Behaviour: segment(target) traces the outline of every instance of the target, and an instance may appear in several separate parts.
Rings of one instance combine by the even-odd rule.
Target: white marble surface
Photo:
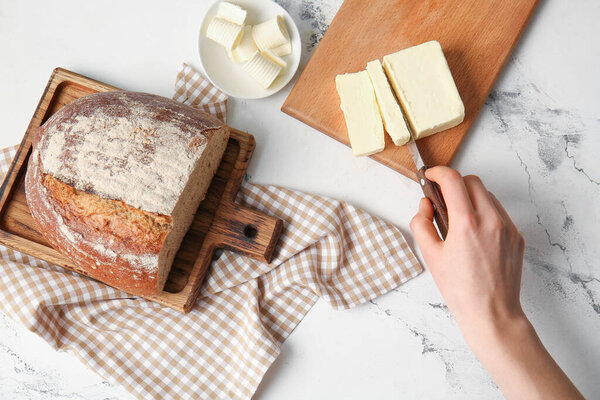
[[[592,0],[542,1],[493,92],[452,165],[462,172],[479,174],[504,203],[525,236],[527,244],[522,297],[525,308],[547,347],[582,392],[589,398],[600,398],[600,340],[600,234],[597,225],[600,215],[600,80],[598,76],[600,61],[600,3]],[[357,309],[339,312],[320,301],[289,338],[258,391],[256,399],[293,399],[502,398],[501,393],[466,347],[428,272],[397,290]],[[184,60],[197,66],[196,37],[201,17],[210,2],[189,0],[173,2],[121,1],[88,2],[74,1],[40,2],[0,0],[0,147],[19,143],[53,67],[62,66],[121,87],[170,96],[177,66]],[[289,85],[282,93],[260,101],[231,101],[230,124],[255,134],[258,144],[249,172],[253,182],[280,185],[345,199],[397,224],[414,244],[407,227],[421,194],[417,185],[369,159],[355,159],[347,148],[278,111],[289,90]],[[69,354],[59,353],[5,316],[0,316],[0,399],[130,399],[124,391],[106,383]],[[296,19],[305,41],[303,64],[342,1],[278,0]]]

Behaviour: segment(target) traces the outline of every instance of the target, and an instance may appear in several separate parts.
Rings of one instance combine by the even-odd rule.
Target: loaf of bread
[[[221,121],[201,111],[166,98],[143,93],[121,92],[108,92],[86,96],[64,107],[47,120],[35,137],[26,176],[26,194],[29,208],[42,233],[49,243],[83,269],[89,276],[133,294],[151,294],[162,290],[174,258],[217,169],[228,142],[229,130]]]

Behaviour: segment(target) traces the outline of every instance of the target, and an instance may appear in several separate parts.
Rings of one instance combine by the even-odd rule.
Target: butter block
[[[403,145],[410,140],[410,133],[408,129],[400,107],[393,93],[385,74],[382,66],[379,60],[375,60],[368,63],[366,69],[368,73],[375,91],[377,103],[381,114],[386,132],[388,133],[395,145]]]
[[[416,139],[422,138],[455,126],[461,123],[464,119],[465,109],[452,76],[440,45],[437,41],[431,41],[383,57],[384,68],[411,126]]]
[[[345,74],[336,76],[336,86],[341,102],[341,106],[345,119],[347,127],[349,139],[355,156],[364,156],[373,154],[382,151],[385,146],[385,140],[382,119],[377,104],[374,90],[367,70],[361,72]]]

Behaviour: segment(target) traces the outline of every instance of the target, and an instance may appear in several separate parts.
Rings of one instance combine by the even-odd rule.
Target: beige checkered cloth
[[[207,112],[214,115],[224,122],[226,121],[227,100],[227,96],[214,86],[206,79],[186,63],[183,63],[177,74],[173,99],[185,104],[202,109]]]
[[[0,311],[23,324],[58,349],[72,352],[94,371],[140,398],[169,399],[247,399],[252,396],[266,371],[278,355],[282,344],[320,296],[337,309],[352,307],[385,293],[420,273],[422,269],[397,228],[346,203],[275,187],[244,184],[238,197],[238,202],[284,220],[284,230],[273,262],[267,265],[225,250],[213,263],[195,308],[185,315],[20,253],[0,247]],[[0,150],[0,169],[5,173],[16,148]]]

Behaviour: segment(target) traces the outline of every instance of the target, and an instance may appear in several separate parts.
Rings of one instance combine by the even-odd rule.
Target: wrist
[[[485,358],[485,354],[492,354],[498,351],[503,351],[517,343],[527,341],[537,336],[532,325],[522,310],[517,312],[500,316],[496,316],[492,318],[482,319],[464,329],[463,334],[468,345],[480,359]]]
[[[506,398],[512,399],[531,398],[558,399],[584,399],[577,389],[552,358],[545,348],[532,325],[522,311],[515,315],[500,319],[495,319],[489,322],[481,323],[479,333],[472,330],[465,334],[465,339],[479,360],[491,375],[502,391]]]

